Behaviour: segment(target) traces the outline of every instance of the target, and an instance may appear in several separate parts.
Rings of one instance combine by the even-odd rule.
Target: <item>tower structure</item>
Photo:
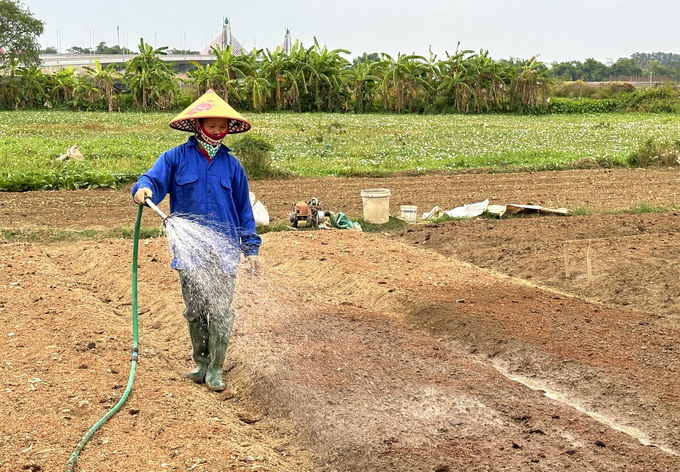
[[[200,55],[209,55],[213,54],[212,49],[213,46],[218,46],[223,50],[230,46],[234,55],[249,54],[237,39],[233,36],[229,19],[225,17],[223,21],[222,29],[221,33],[204,48],[200,51]],[[280,47],[283,52],[288,55],[292,49],[292,41],[290,32],[287,27],[284,40]]]
[[[231,27],[229,23],[229,19],[225,17],[222,30],[222,42],[221,47],[223,50],[226,49],[226,46],[231,46],[232,42]]]
[[[229,19],[225,17],[222,28],[222,32],[210,43],[202,50],[200,52],[201,55],[208,55],[212,54],[212,46],[218,46],[224,51],[228,46],[231,46],[232,50],[232,54],[237,55],[244,54],[246,51],[238,40],[233,36]]]
[[[284,38],[284,42],[282,43],[281,48],[286,55],[289,55],[292,49],[292,42],[289,30],[290,29],[286,28],[286,33]]]

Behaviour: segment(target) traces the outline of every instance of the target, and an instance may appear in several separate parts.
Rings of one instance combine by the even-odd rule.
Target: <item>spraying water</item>
[[[179,214],[165,219],[164,223],[169,247],[173,257],[172,267],[179,270],[183,288],[191,297],[195,306],[199,307],[200,316],[228,338],[231,333],[235,314],[231,306],[235,278],[240,260],[241,248],[229,235],[232,231],[193,215],[185,215]]]

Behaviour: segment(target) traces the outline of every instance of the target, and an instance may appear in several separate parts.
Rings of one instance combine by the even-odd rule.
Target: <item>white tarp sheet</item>
[[[485,210],[486,212],[488,205],[489,201],[487,198],[485,201],[472,204],[466,204],[462,207],[458,207],[446,212],[447,215],[453,218],[469,218],[481,215]]]

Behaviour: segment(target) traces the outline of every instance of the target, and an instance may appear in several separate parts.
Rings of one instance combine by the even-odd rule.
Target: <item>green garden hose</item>
[[[125,402],[131,390],[135,375],[138,359],[138,315],[137,292],[137,270],[138,248],[141,218],[143,209],[143,205],[139,205],[134,232],[134,238],[132,262],[132,305],[133,327],[133,340],[130,375],[128,380],[127,387],[123,395],[116,405],[108,412],[85,434],[76,447],[69,460],[65,470],[67,472],[71,472],[80,453],[93,435],[104,423],[120,409]]]

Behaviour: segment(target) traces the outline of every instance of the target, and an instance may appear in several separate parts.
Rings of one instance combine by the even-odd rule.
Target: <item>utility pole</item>
[[[87,30],[88,30],[89,35],[88,36],[88,44],[90,51],[90,55],[92,52],[92,29],[88,28],[83,28]]]
[[[51,27],[56,31],[57,39],[57,52],[59,55],[61,48],[60,31],[65,28],[63,27]]]
[[[117,31],[117,44],[120,49],[120,27],[118,26],[116,27]]]
[[[186,32],[182,31],[180,31],[180,54],[184,54],[184,48],[182,45],[182,39],[184,36],[184,45],[186,48]]]
[[[89,33],[90,39],[89,44],[90,42],[90,53],[94,55],[95,49],[94,33],[98,30],[96,29],[85,28]]]
[[[154,34],[154,49],[156,49],[156,39],[158,32],[159,31],[152,30],[152,31]]]

